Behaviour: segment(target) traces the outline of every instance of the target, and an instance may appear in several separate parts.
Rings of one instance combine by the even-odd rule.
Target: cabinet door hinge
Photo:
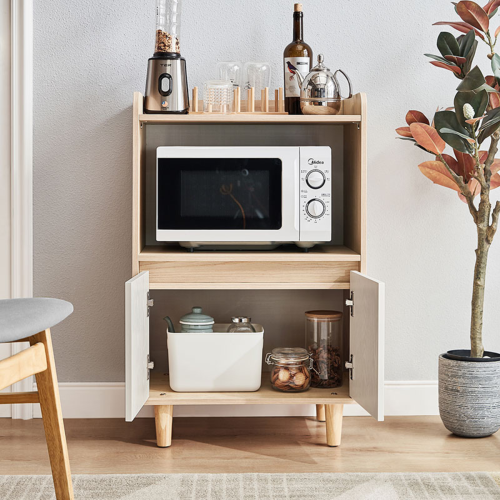
[[[350,360],[345,362],[345,368],[349,370],[349,374],[350,380],[354,380],[354,369],[353,360],[353,356],[351,353]]]
[[[150,354],[148,354],[147,357],[147,380],[150,380],[150,372],[154,367],[154,363],[150,358]]]
[[[153,307],[154,305],[154,299],[151,299],[150,297],[150,293],[148,290],[147,297],[147,315],[149,318],[150,314],[150,307]]]
[[[355,316],[354,315],[354,293],[355,292],[351,291],[350,298],[345,300],[345,305],[349,307],[351,317]]]

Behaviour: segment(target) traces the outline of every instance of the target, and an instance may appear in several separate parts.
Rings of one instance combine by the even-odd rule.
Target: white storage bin
[[[264,329],[261,325],[253,324],[256,332],[248,333],[232,333],[226,332],[230,324],[214,324],[214,333],[174,333],[167,331],[167,341],[169,364],[169,376],[171,389],[177,392],[250,392],[257,391],[261,385]]]

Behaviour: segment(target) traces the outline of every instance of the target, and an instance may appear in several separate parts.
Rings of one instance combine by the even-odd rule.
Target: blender
[[[148,66],[144,106],[145,113],[174,113],[183,114],[188,113],[189,101],[186,66],[185,60],[180,54],[180,30],[181,0],[157,0],[156,17],[156,39],[154,55],[148,61]]]

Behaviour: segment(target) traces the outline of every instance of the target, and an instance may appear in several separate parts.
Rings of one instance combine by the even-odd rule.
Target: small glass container
[[[221,62],[217,63],[217,74],[219,79],[226,81],[231,81],[234,88],[241,86],[242,68],[242,63],[239,61],[228,61],[226,62]]]
[[[221,113],[225,114],[230,113],[233,99],[233,84],[231,81],[219,80],[211,80],[204,83],[204,91],[203,95],[204,105],[204,112],[209,113]]]
[[[240,316],[242,317],[232,317],[232,322],[227,331],[234,333],[255,333],[256,331],[251,322],[251,317],[246,317]]]
[[[312,387],[327,388],[338,387],[342,385],[343,372],[342,349],[342,313],[337,311],[321,310],[306,312],[306,345],[312,360],[312,376],[311,383]]]
[[[309,389],[311,382],[311,369],[312,361],[309,354],[306,349],[300,348],[275,348],[272,352],[266,355],[266,363],[273,366],[271,373],[271,385],[275,390],[283,392],[302,392]]]

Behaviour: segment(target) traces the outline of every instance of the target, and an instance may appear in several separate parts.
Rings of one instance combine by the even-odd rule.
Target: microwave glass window
[[[280,159],[270,158],[158,158],[158,229],[177,229],[218,230],[222,229],[241,230],[275,230],[281,228],[282,182],[282,163]]]

